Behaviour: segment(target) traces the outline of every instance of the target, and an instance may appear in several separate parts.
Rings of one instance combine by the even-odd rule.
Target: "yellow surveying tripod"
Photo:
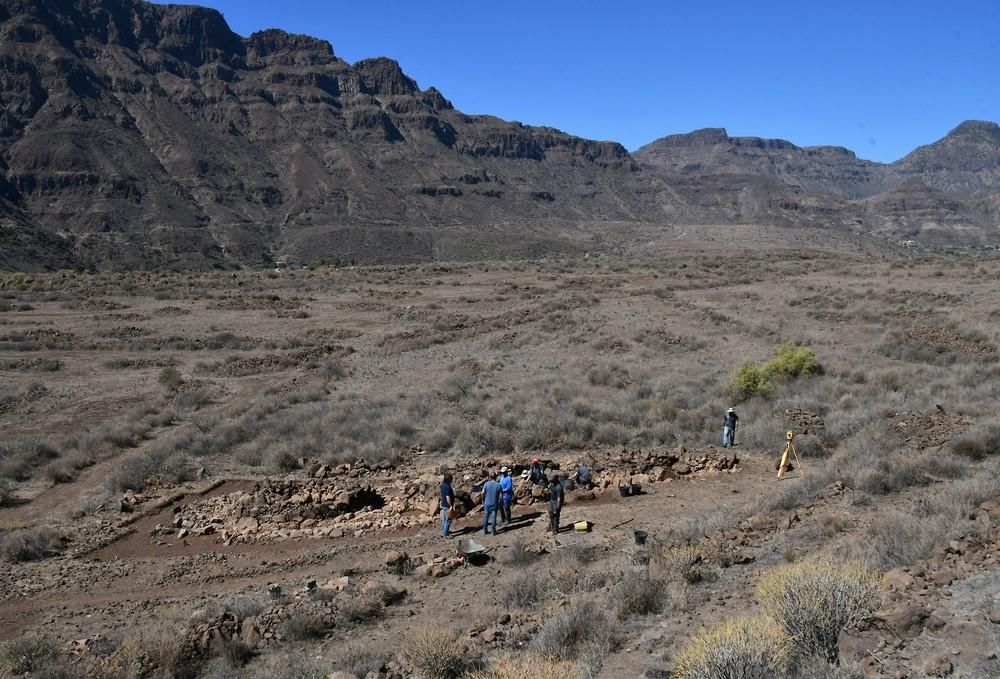
[[[777,478],[781,479],[787,468],[789,460],[789,452],[793,456],[800,471],[800,475],[804,477],[804,470],[798,457],[793,442],[794,434],[791,430],[786,433],[786,442],[778,470]]]

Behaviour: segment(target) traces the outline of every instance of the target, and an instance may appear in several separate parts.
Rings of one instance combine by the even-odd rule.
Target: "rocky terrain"
[[[762,614],[764,584],[787,568],[870,568],[873,597],[836,635],[834,655],[816,660],[795,645],[795,665],[769,675],[801,679],[997,677],[1000,630],[998,423],[997,261],[926,253],[813,229],[724,225],[624,231],[651,252],[650,257],[560,257],[535,260],[204,272],[62,272],[0,276],[0,676],[122,678],[406,679],[436,675],[427,663],[443,659],[472,679],[528,662],[532,678],[553,664],[564,677],[664,677],[681,671],[685,651],[700,638]],[[482,480],[502,464],[519,472],[534,455],[567,475],[563,533],[548,535],[544,492],[518,480],[513,520],[495,536],[482,535]],[[813,351],[819,366],[797,376],[781,361],[769,387],[752,396],[732,389],[745,363],[774,362],[789,341]],[[443,472],[453,473],[460,511],[450,540],[441,538],[436,486]],[[719,447],[721,415],[734,404],[742,418],[735,449]],[[786,431],[793,431],[798,456],[779,482],[775,471]],[[576,484],[580,465],[592,470],[593,488]]]

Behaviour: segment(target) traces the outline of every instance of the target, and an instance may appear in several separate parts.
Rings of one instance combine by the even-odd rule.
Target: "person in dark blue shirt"
[[[513,481],[509,467],[504,466],[501,470],[500,487],[501,485],[501,522],[508,525],[512,520],[511,507],[514,496]]]
[[[491,473],[491,478],[483,485],[483,500],[484,522],[483,527],[484,533],[490,533],[490,523],[492,518],[492,534],[497,535],[497,514],[499,510],[501,497],[501,485]]]
[[[558,474],[554,472],[549,476],[549,484],[548,488],[549,496],[549,504],[548,508],[550,521],[550,530],[554,535],[559,533],[560,514],[565,499],[564,490]]]
[[[452,486],[452,474],[444,474],[442,482],[440,486],[440,504],[442,520],[442,537],[449,537],[451,521],[452,517],[451,514],[455,506],[455,495]]]
[[[730,407],[727,411],[724,422],[723,439],[723,447],[736,446],[735,436],[739,425],[739,418],[736,413],[735,408]]]

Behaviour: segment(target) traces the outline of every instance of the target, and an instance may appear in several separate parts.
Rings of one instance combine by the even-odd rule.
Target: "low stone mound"
[[[785,410],[780,414],[786,428],[798,435],[810,435],[821,436],[825,431],[825,421],[820,417],[818,413],[802,408],[790,408]]]
[[[967,338],[953,330],[938,326],[915,326],[906,330],[904,337],[905,341],[921,349],[935,353],[954,353],[973,358],[981,359],[995,356],[996,348],[983,340]]]
[[[973,424],[973,420],[967,416],[942,412],[927,414],[908,412],[893,413],[890,419],[889,429],[902,437],[907,444],[919,449],[925,449],[939,446],[955,438],[967,429]]]
[[[226,544],[275,542],[291,539],[360,536],[369,531],[420,526],[434,520],[422,491],[430,490],[417,484],[398,485],[380,489],[370,484],[351,485],[343,479],[280,479],[259,483],[251,491],[240,491],[204,499],[176,509],[173,520],[169,525],[158,524],[151,532],[151,537],[172,536],[179,537],[216,535],[218,542]]]

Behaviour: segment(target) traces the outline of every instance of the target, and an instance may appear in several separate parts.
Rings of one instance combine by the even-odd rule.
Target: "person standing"
[[[501,488],[501,520],[503,524],[508,524],[512,521],[511,508],[514,496],[513,479],[511,475],[511,470],[505,466],[501,470],[500,486]]]
[[[734,408],[730,407],[727,411],[724,422],[723,438],[722,441],[723,447],[736,446],[736,441],[735,437],[739,426],[739,418]]]
[[[484,519],[483,530],[485,534],[490,534],[490,523],[492,518],[492,534],[497,535],[497,514],[499,510],[501,497],[501,485],[491,474],[491,478],[483,485],[483,503]]]
[[[452,514],[455,504],[455,497],[452,485],[452,474],[445,473],[440,488],[440,501],[442,528],[442,536],[446,538],[449,537]]]
[[[559,531],[560,514],[563,505],[565,496],[563,487],[558,474],[554,472],[549,477],[549,484],[548,488],[549,496],[549,506],[550,530],[555,536]]]

